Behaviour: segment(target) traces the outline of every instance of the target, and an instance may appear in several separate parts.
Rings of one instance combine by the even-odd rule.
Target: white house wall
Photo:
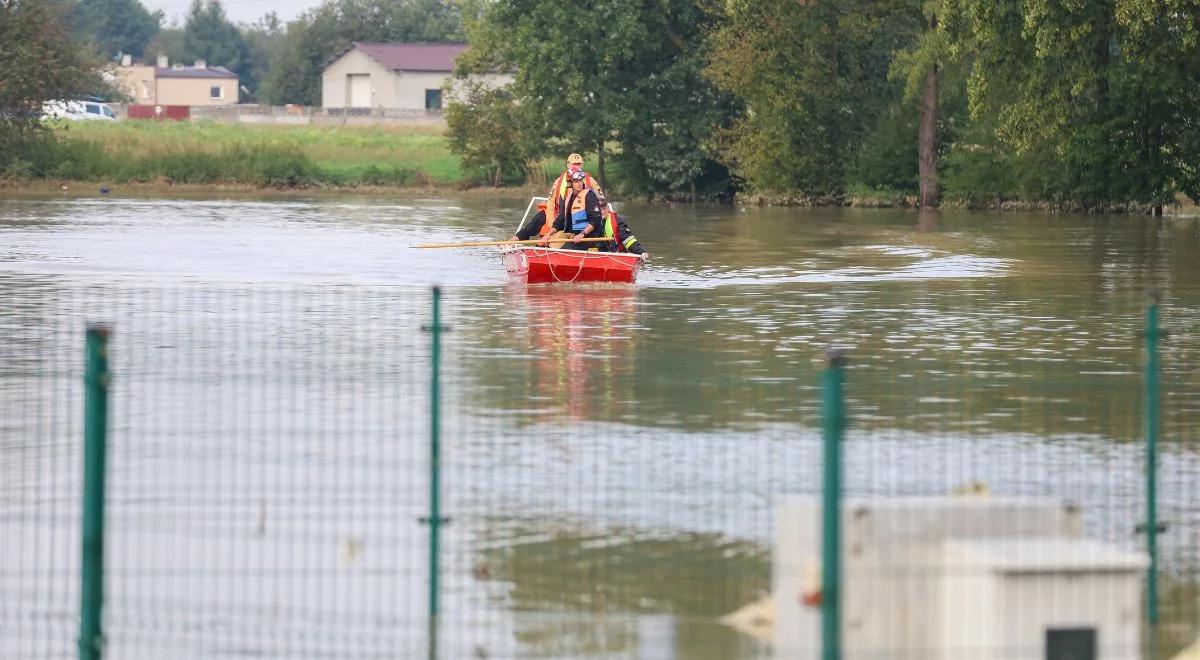
[[[393,91],[393,97],[397,103],[392,107],[418,109],[425,109],[425,98],[426,90],[433,89],[441,89],[449,76],[446,72],[429,72],[397,71],[392,73],[394,78]]]
[[[323,107],[342,108],[347,107],[346,88],[347,75],[370,75],[372,93],[370,107],[394,108],[417,110],[425,108],[425,92],[430,89],[442,89],[450,74],[445,72],[401,71],[389,71],[376,61],[357,50],[352,50],[325,68],[322,77],[322,103]],[[512,81],[512,75],[488,74],[482,78],[491,86],[502,86]]]
[[[323,107],[346,108],[348,100],[346,96],[347,76],[366,74],[370,76],[370,86],[372,90],[370,107],[400,107],[392,105],[392,85],[390,81],[392,74],[375,60],[355,49],[350,51],[329,65],[322,74],[322,103]]]

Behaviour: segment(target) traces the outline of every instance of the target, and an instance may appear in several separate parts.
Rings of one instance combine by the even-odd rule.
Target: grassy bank
[[[7,173],[10,178],[127,183],[241,185],[259,187],[455,186],[469,184],[460,168],[458,157],[451,153],[440,129],[409,127],[335,127],[228,125],[212,123],[127,121],[110,123],[80,122],[57,126],[49,143],[20,156]]]
[[[396,127],[326,127],[176,122],[124,121],[64,123],[55,127],[49,139],[0,165],[0,188],[58,188],[62,183],[86,182],[155,188],[167,185],[176,189],[301,190],[353,188],[362,192],[487,187],[488,172],[465,172],[440,128],[406,126]],[[800,194],[747,192],[737,193],[736,202],[750,205],[886,207],[913,208],[917,200],[913,191],[852,185],[842,195],[813,197]],[[963,194],[951,188],[945,191],[941,208],[1058,212],[1149,213],[1153,207],[1142,204],[1117,204],[1086,208],[1075,204]],[[620,167],[609,166],[610,191],[630,202],[632,196],[622,194]],[[1167,214],[1192,215],[1198,212],[1185,199],[1165,208]],[[544,181],[553,180],[562,164],[557,157],[543,161]],[[547,184],[510,182],[517,189],[539,195]],[[588,170],[595,171],[595,162],[587,162]]]

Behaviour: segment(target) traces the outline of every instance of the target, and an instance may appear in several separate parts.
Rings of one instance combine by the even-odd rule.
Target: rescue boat
[[[597,282],[604,283],[634,283],[641,268],[646,262],[645,255],[620,252],[581,251],[532,246],[515,246],[501,251],[501,258],[511,281],[528,284]],[[530,212],[538,201],[544,202],[546,198],[534,197],[517,227],[523,226]]]
[[[626,253],[570,250],[538,247],[521,247],[508,248],[500,254],[510,280],[527,284],[593,282],[622,283],[633,283],[645,261],[645,256]]]

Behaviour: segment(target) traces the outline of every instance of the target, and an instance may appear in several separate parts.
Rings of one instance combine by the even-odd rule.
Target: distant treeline
[[[714,198],[738,193],[837,202],[851,195],[910,196],[928,206],[943,202],[982,204],[1013,200],[1097,209],[1136,205],[1153,208],[1182,197],[1200,198],[1200,5],[1179,0],[814,0],[795,2],[736,0],[598,0],[586,4],[539,0],[329,0],[285,25],[271,13],[253,25],[232,25],[218,0],[196,0],[183,26],[166,26],[136,0],[81,0],[70,8],[77,36],[111,59],[124,52],[151,61],[161,51],[176,61],[204,60],[239,72],[252,100],[273,104],[318,104],[321,66],[355,41],[470,41],[460,73],[507,70],[517,77],[510,89],[491,90],[460,79],[448,110],[451,144],[477,181],[495,183],[536,178],[543,158],[578,150],[592,155],[602,178],[627,195]]]
[[[473,164],[495,168],[517,166],[521,160],[498,161],[502,153],[536,154],[575,147],[609,153],[626,190],[658,195],[727,194],[730,190],[836,201],[850,193],[899,192],[934,206],[940,199],[977,204],[1015,199],[1097,209],[1132,204],[1155,206],[1200,194],[1200,6],[1190,2],[1151,0],[812,0],[806,2],[605,0],[584,6],[539,0],[508,0],[491,5],[483,19],[468,25],[472,47],[467,67],[512,69],[518,78],[509,92],[464,87],[470,105],[490,108],[486,114],[459,108],[451,117],[459,147]],[[498,115],[507,121],[512,144],[496,145]]]

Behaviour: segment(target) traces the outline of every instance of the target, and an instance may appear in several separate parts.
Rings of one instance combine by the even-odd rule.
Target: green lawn
[[[63,123],[55,128],[55,145],[26,157],[28,174],[37,177],[78,180],[162,183],[233,183],[255,185],[450,185],[465,181],[457,156],[450,152],[442,129],[422,127],[333,127],[224,124],[209,122],[160,122],[135,120],[109,123],[91,122]]]

